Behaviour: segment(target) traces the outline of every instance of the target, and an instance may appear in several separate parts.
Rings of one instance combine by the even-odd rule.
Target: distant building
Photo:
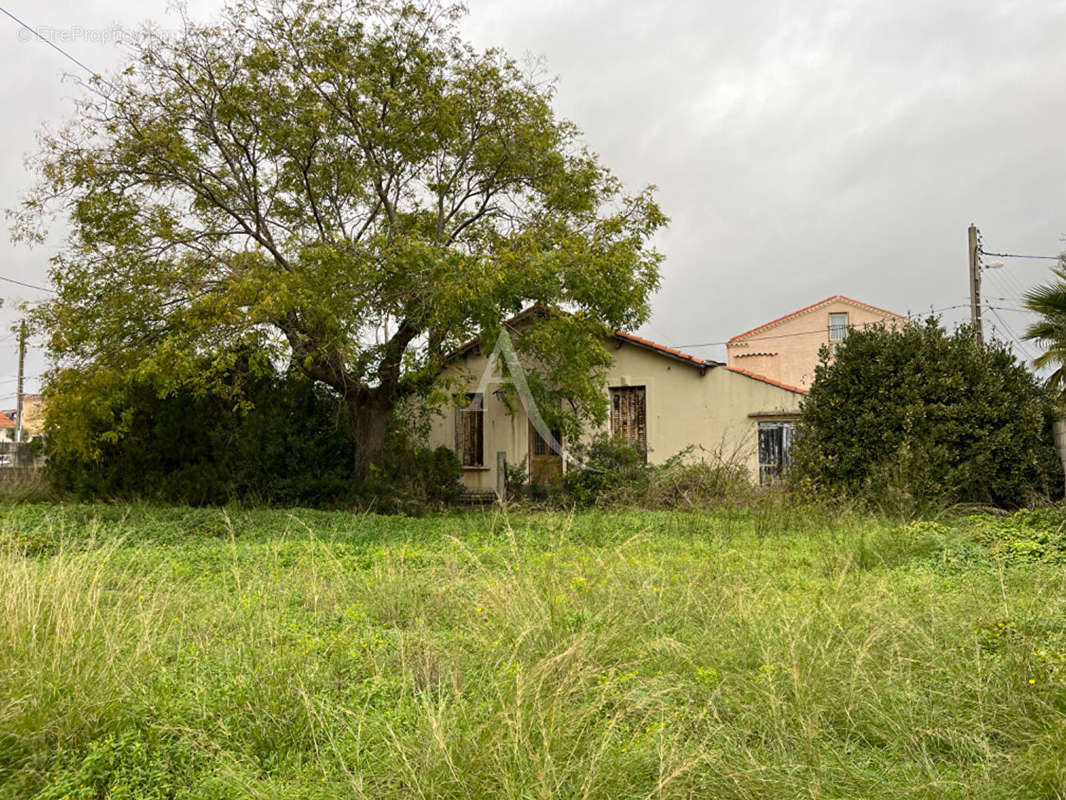
[[[880,324],[894,326],[907,321],[905,316],[840,295],[835,295],[735,336],[727,344],[727,362],[731,367],[781,383],[807,389],[813,384],[815,368],[819,362],[819,350],[824,345],[832,348],[844,339],[848,331]]]
[[[23,398],[23,442],[44,434],[45,408],[44,397],[40,394],[25,394]],[[14,441],[17,422],[17,408],[12,408],[1,411],[0,416],[10,421],[10,427],[0,418],[0,441]]]

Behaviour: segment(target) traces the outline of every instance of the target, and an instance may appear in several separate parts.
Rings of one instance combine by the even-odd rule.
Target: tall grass
[[[832,517],[781,506],[698,515],[667,513],[509,516],[495,513],[407,520],[334,514],[41,506],[6,508],[0,526],[0,796],[52,798],[395,797],[926,797],[1066,797],[1066,578],[1056,562],[1003,560],[965,525],[902,525],[866,516]]]

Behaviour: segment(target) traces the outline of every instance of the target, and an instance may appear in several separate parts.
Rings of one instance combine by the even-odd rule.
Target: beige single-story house
[[[844,339],[848,331],[878,325],[894,326],[907,322],[906,316],[841,295],[835,295],[775,319],[731,338],[727,344],[727,359],[729,365],[774,381],[806,389],[812,385],[821,347],[833,348]]]
[[[710,459],[719,455],[742,463],[755,481],[770,482],[786,469],[793,422],[798,418],[804,390],[619,331],[609,335],[614,359],[607,372],[603,389],[610,403],[609,433],[644,450],[649,464],[658,464],[691,446]],[[428,437],[431,448],[443,445],[456,450],[464,469],[463,482],[471,492],[486,492],[498,489],[497,459],[502,452],[508,465],[524,464],[533,482],[549,482],[571,466],[534,428],[524,407],[514,409],[492,390],[474,394],[490,363],[489,353],[482,353],[478,340],[473,340],[451,355],[443,377],[454,390],[455,405],[435,417]],[[528,310],[503,324],[510,328],[528,316]]]

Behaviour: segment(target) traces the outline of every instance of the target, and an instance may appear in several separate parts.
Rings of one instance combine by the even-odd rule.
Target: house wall
[[[632,344],[612,341],[608,345],[615,359],[608,371],[604,393],[616,386],[646,386],[648,462],[657,465],[689,446],[697,446],[708,459],[717,454],[740,460],[754,477],[758,476],[757,418],[750,415],[775,415],[791,418],[798,414],[802,395],[720,367],[701,370],[696,367]],[[484,425],[484,468],[464,470],[463,483],[472,491],[490,491],[496,488],[496,452],[506,451],[508,463],[528,465],[528,419],[521,407],[512,414],[490,391],[486,394]],[[455,380],[455,392],[473,391],[488,359],[475,353],[457,359],[442,378]],[[455,447],[455,414],[448,408],[434,419],[429,438],[429,445]]]
[[[44,434],[45,406],[42,394],[24,395],[23,414],[23,432],[24,440]]]
[[[840,299],[836,299],[808,311],[796,315],[727,345],[727,360],[730,365],[762,375],[781,383],[806,389],[812,385],[821,345],[829,345],[829,314],[847,313],[849,326],[854,329],[875,325],[884,322],[890,324],[903,321],[903,317]],[[757,353],[773,355],[752,356]]]
[[[763,376],[775,376],[781,373],[780,361],[780,354],[772,351],[768,352],[761,350],[749,353],[748,348],[739,348],[735,355],[731,354],[728,360],[729,365]]]

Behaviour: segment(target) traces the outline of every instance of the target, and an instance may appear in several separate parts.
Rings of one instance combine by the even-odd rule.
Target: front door
[[[537,432],[532,423],[529,423],[529,480],[531,485],[539,486],[555,485],[561,482],[562,474],[562,455],[547,441]],[[554,430],[550,434],[556,443],[561,443],[560,431]]]

